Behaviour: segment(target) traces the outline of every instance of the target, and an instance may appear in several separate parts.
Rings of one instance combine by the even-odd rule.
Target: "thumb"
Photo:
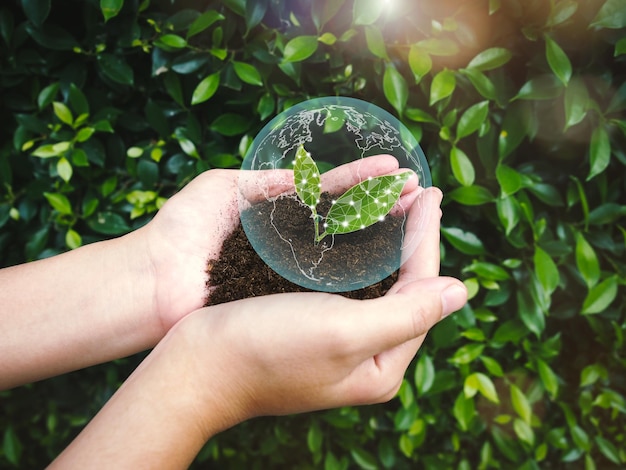
[[[369,344],[369,354],[377,354],[424,335],[439,321],[463,306],[467,300],[467,290],[462,282],[452,277],[434,277],[408,283],[394,294],[364,302],[364,306],[359,323],[363,329],[362,335],[369,340],[360,342],[364,346]]]

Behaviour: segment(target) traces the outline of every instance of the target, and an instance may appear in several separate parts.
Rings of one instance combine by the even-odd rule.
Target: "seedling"
[[[315,244],[319,243],[323,238],[330,234],[344,234],[360,230],[383,220],[397,202],[406,183],[413,173],[409,171],[398,174],[370,177],[353,186],[335,200],[332,201],[332,205],[325,218],[317,214],[317,206],[320,202],[321,188],[321,180],[318,168],[310,153],[301,145],[297,150],[294,165],[294,182],[297,194],[301,201],[311,209],[315,230]],[[320,224],[323,230],[320,234]]]

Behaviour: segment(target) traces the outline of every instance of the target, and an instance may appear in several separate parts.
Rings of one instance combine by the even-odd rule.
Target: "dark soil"
[[[295,263],[291,250],[297,253],[299,260],[318,259],[324,243],[333,243],[332,249],[324,252],[323,263],[319,267],[328,278],[342,274],[348,269],[351,275],[360,280],[367,275],[368,266],[384,267],[386,272],[393,271],[393,262],[397,265],[398,247],[401,242],[403,218],[389,216],[383,221],[359,231],[335,236],[333,241],[330,236],[317,246],[313,243],[314,229],[310,211],[294,198],[286,196],[273,201],[266,201],[255,205],[244,214],[252,218],[249,225],[263,231],[274,232],[269,226],[272,212],[275,225],[281,228],[282,236],[292,241],[292,248],[276,235],[276,243],[272,243],[272,259],[280,259],[286,264]],[[250,243],[240,223],[232,234],[225,240],[219,258],[209,260],[207,264],[208,281],[207,285],[209,294],[205,306],[276,293],[297,292],[310,292],[311,290],[292,283],[275,272],[262,260]],[[349,298],[364,299],[380,297],[388,291],[398,277],[396,271],[386,278],[362,289],[337,293]],[[325,214],[330,206],[331,195],[324,194],[318,208],[319,214]]]

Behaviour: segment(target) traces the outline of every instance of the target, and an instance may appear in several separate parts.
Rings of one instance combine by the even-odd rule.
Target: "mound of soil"
[[[403,218],[389,216],[383,221],[359,231],[335,236],[333,242],[330,236],[318,245],[314,245],[314,229],[310,210],[293,197],[286,196],[272,201],[264,201],[247,210],[245,215],[251,217],[249,226],[257,228],[263,233],[273,232],[271,221],[280,228],[282,237],[291,240],[291,246],[277,238],[276,243],[270,244],[272,252],[267,254],[273,259],[279,259],[287,266],[295,261],[291,250],[297,254],[299,260],[317,260],[326,243],[333,243],[332,249],[324,251],[322,271],[330,278],[341,275],[348,269],[352,277],[360,279],[367,275],[367,266],[375,265],[391,272],[397,264],[398,248],[402,241]],[[311,290],[293,283],[279,275],[266,264],[251,245],[241,223],[224,242],[218,259],[210,259],[207,264],[208,279],[207,284],[209,295],[206,300],[205,306],[276,293],[297,292],[310,292]],[[386,278],[362,289],[337,293],[349,298],[364,299],[380,297],[388,291],[398,277],[396,271]],[[324,193],[317,211],[323,215],[328,211],[333,196]]]

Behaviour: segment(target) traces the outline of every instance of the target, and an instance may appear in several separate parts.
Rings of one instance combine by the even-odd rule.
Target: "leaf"
[[[59,213],[67,215],[71,215],[73,212],[71,204],[69,200],[65,195],[58,193],[54,193],[44,192],[43,194],[48,201],[52,208],[58,211]]]
[[[211,123],[210,128],[212,130],[226,136],[234,136],[242,134],[247,131],[250,126],[250,121],[247,117],[234,113],[226,113],[219,116]]]
[[[44,23],[50,12],[51,8],[51,0],[21,0],[22,7],[29,21],[31,21],[35,26],[40,27]]]
[[[618,291],[618,278],[614,275],[595,285],[591,288],[583,303],[582,311],[581,313],[585,315],[601,313],[606,310],[615,299]]]
[[[449,197],[463,205],[470,206],[476,206],[486,204],[494,201],[494,196],[487,188],[477,185],[470,186],[458,187],[449,193]]]
[[[532,447],[534,444],[535,439],[534,432],[528,423],[522,420],[516,418],[513,422],[513,428],[516,435],[521,441],[527,444]]]
[[[546,50],[545,52],[548,63],[553,72],[563,84],[567,86],[572,74],[572,67],[569,58],[559,45],[549,36],[544,35]]]
[[[442,39],[438,38],[430,38],[419,41],[416,46],[430,55],[439,56],[453,56],[459,53],[459,46],[455,41],[446,38]]]
[[[100,0],[100,8],[104,18],[105,22],[114,17],[118,15],[122,8],[124,4],[124,0]]]
[[[450,363],[459,365],[468,364],[478,358],[482,353],[485,347],[484,344],[473,343],[469,343],[459,348],[455,353],[449,360]]]
[[[469,79],[472,84],[478,93],[485,98],[491,101],[494,101],[496,97],[496,91],[495,86],[491,80],[484,74],[480,71],[476,69],[461,69],[460,72]]]
[[[208,100],[215,94],[219,86],[220,82],[220,72],[216,72],[204,78],[196,87],[192,95],[191,105],[199,104]]]
[[[611,151],[611,146],[608,133],[602,125],[597,126],[592,133],[589,150],[590,154],[590,171],[586,181],[588,181],[604,171],[610,163]]]
[[[561,81],[554,75],[543,75],[531,79],[523,85],[513,100],[519,99],[524,100],[546,100],[556,98],[562,93],[563,85]]]
[[[523,182],[521,174],[512,168],[504,164],[499,164],[496,169],[496,177],[501,189],[502,197],[507,197],[516,193],[523,187]]]
[[[23,448],[21,443],[18,437],[11,426],[9,426],[4,430],[3,443],[3,453],[7,460],[12,464],[19,467]]]
[[[514,384],[510,384],[511,402],[514,409],[523,421],[524,422],[529,425],[531,424],[532,413],[532,409],[528,399],[521,389]]]
[[[251,64],[237,61],[233,61],[232,63],[236,74],[243,82],[253,85],[258,86],[262,86],[263,82],[260,74],[258,70]]]
[[[337,0],[333,1],[319,1],[311,2],[311,15],[314,23],[318,31],[322,29],[325,24],[333,18],[334,18],[345,2],[345,0]]]
[[[586,115],[589,105],[589,96],[587,88],[583,80],[577,77],[571,80],[565,92],[564,98],[565,116],[565,130],[583,121]]]
[[[267,11],[268,5],[268,0],[255,0],[253,1],[247,1],[246,4],[245,18],[247,31],[249,31],[260,23],[263,19]]]
[[[491,379],[486,375],[479,372],[475,372],[466,377],[464,384],[464,393],[466,398],[471,398],[478,392],[490,401],[497,404],[500,402],[494,385]]]
[[[537,301],[528,289],[524,289],[520,286],[516,294],[519,316],[525,326],[539,338],[545,329],[545,315]]]
[[[98,63],[102,72],[103,72],[106,77],[117,83],[125,85],[133,85],[134,81],[134,74],[133,70],[124,59],[119,56],[107,53],[103,53],[98,56]]]
[[[55,101],[53,104],[53,109],[56,116],[60,121],[68,125],[73,126],[74,119],[70,110],[64,103]]]
[[[299,36],[290,40],[286,45],[283,54],[283,59],[288,62],[300,62],[310,57],[317,51],[318,45],[318,41],[316,36]]]
[[[391,210],[399,198],[404,186],[413,173],[409,171],[394,175],[388,175],[368,178],[349,189],[333,203],[325,219],[323,236],[327,234],[344,234],[362,229],[382,220]]]
[[[384,9],[386,4],[385,2],[378,0],[355,0],[353,7],[353,25],[370,25],[377,21]]]
[[[535,275],[545,291],[550,294],[554,291],[559,284],[560,280],[560,277],[558,269],[552,258],[543,249],[536,245],[533,259]]]
[[[434,382],[435,374],[434,364],[432,359],[427,353],[421,353],[415,368],[414,379],[415,385],[419,395],[421,396],[427,393],[431,388]]]
[[[98,213],[95,217],[88,218],[87,223],[90,228],[98,233],[106,235],[123,235],[131,230],[123,217],[117,213],[106,211]]]
[[[615,45],[614,56],[615,57],[626,54],[626,37],[623,37],[617,41]]]
[[[600,268],[598,259],[594,250],[581,233],[577,231],[576,238],[576,246],[575,250],[576,262],[579,272],[589,288],[591,289],[598,281],[600,277]]]
[[[557,376],[548,365],[541,359],[536,359],[536,363],[538,372],[544,387],[551,397],[554,400],[558,394],[559,385]]]
[[[458,122],[456,136],[458,140],[469,135],[478,130],[487,118],[489,111],[489,101],[482,101],[471,106],[465,110]]]
[[[497,281],[501,281],[510,279],[510,275],[504,268],[492,263],[481,261],[474,261],[474,262],[465,267],[462,271],[463,273],[470,272],[474,273],[484,280]]]
[[[193,22],[189,27],[186,37],[188,39],[204,31],[216,22],[225,19],[223,15],[214,10],[208,10],[198,17]]]
[[[475,416],[476,412],[473,398],[467,398],[464,393],[459,393],[454,403],[453,410],[453,414],[459,424],[459,428],[463,431],[468,431],[474,416]]]
[[[56,168],[58,174],[65,182],[69,182],[71,178],[73,173],[73,169],[71,164],[64,156],[57,161]]]
[[[375,56],[382,59],[388,60],[389,58],[387,54],[385,42],[382,34],[380,30],[377,26],[365,26],[365,31],[366,43],[370,52]]]
[[[408,100],[408,86],[403,76],[398,71],[394,65],[388,64],[386,67],[383,79],[383,89],[385,96],[389,102],[394,107],[400,117],[402,115]]]
[[[623,462],[620,456],[620,453],[614,444],[610,441],[600,436],[595,436],[595,440],[597,445],[601,452],[604,456],[615,464],[619,465]]]
[[[430,97],[429,103],[431,106],[441,100],[451,95],[456,87],[456,79],[453,71],[445,69],[436,74],[431,84]]]
[[[596,15],[590,26],[612,29],[618,29],[626,27],[626,0],[606,0],[605,2]]]
[[[70,228],[66,233],[65,240],[66,246],[71,249],[75,249],[81,246],[82,242],[82,237],[74,230]]]
[[[473,69],[482,72],[498,68],[510,61],[512,54],[508,49],[498,47],[494,47],[485,50],[476,55],[468,64],[467,69]]]
[[[468,232],[456,227],[452,227],[448,228],[442,227],[441,231],[445,239],[456,249],[465,254],[472,255],[479,255],[485,253],[485,248],[482,242],[474,233]]]
[[[578,2],[574,0],[563,0],[553,5],[551,13],[549,18],[546,25],[552,27],[563,23],[572,17],[578,8]]]
[[[505,229],[505,234],[508,236],[517,225],[520,219],[520,208],[519,204],[515,198],[511,196],[503,196],[496,201],[496,206],[499,219]]]
[[[316,208],[320,201],[321,189],[321,184],[320,173],[318,168],[310,153],[305,150],[304,146],[300,145],[296,153],[294,167],[294,181],[297,195],[303,203],[310,207],[313,212],[316,216]]]
[[[475,177],[475,171],[472,163],[465,153],[457,147],[452,147],[450,154],[450,163],[453,175],[462,186],[470,186],[474,183]]]
[[[168,51],[174,50],[181,49],[187,46],[187,42],[186,39],[176,34],[165,34],[154,41],[154,45]]]
[[[408,61],[409,66],[414,75],[416,83],[420,81],[423,77],[429,73],[432,68],[432,60],[429,54],[416,45],[412,45],[409,52]]]

